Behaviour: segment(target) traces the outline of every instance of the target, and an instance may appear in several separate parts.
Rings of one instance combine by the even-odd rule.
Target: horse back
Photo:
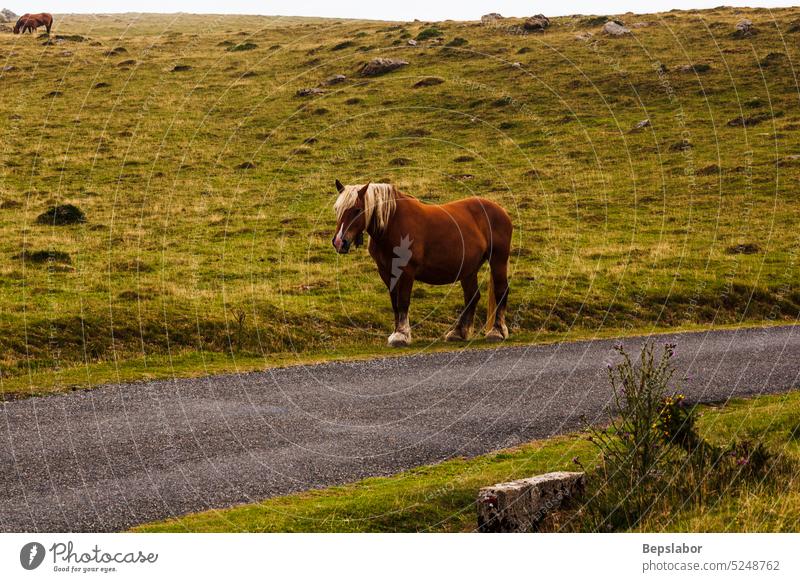
[[[513,226],[508,213],[497,203],[481,197],[473,197],[441,205],[442,209],[455,216],[461,216],[463,221],[471,220],[476,229],[480,231],[482,238],[488,242],[493,240],[495,245],[500,244],[510,244]]]

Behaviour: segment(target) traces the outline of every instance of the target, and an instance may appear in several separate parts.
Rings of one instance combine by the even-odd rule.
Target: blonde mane
[[[370,183],[364,196],[364,211],[367,228],[372,223],[378,232],[384,231],[397,206],[397,191],[394,185],[385,183]],[[358,193],[365,185],[346,185],[333,206],[337,216],[337,220],[341,220],[344,212],[356,204]]]

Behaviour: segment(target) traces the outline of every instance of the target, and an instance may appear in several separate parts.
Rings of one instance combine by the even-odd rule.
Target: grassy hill
[[[516,339],[531,341],[558,334],[622,333],[627,330],[796,320],[800,307],[798,237],[800,158],[797,62],[800,9],[724,9],[618,16],[633,33],[617,39],[600,33],[605,17],[554,18],[545,34],[523,33],[518,18],[492,22],[397,23],[268,17],[160,15],[57,16],[52,38],[0,35],[0,378],[79,365],[196,353],[271,361],[276,354],[382,351],[392,318],[389,300],[365,250],[339,258],[332,249],[334,178],[350,184],[382,179],[433,203],[479,194],[507,207],[516,225],[511,272],[510,325]],[[461,305],[461,288],[418,285],[411,311],[418,345],[438,344]],[[53,205],[71,203],[85,212],[85,221],[71,226],[40,225],[36,218]],[[361,78],[357,69],[373,57],[403,58],[409,65],[380,77]],[[738,39],[733,26],[744,17],[753,21],[757,34]],[[346,75],[343,83],[325,85],[328,77]],[[297,96],[305,88],[320,88],[321,93]]]

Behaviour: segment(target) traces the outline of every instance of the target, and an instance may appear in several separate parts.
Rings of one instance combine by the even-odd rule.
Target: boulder
[[[683,73],[702,73],[710,71],[712,67],[708,64],[704,63],[693,64],[683,65],[676,67],[676,70]]]
[[[623,25],[615,21],[607,21],[603,26],[602,30],[604,34],[611,36],[623,36],[631,33],[631,30],[627,28]]]
[[[325,93],[325,91],[319,88],[314,87],[312,88],[307,88],[299,89],[296,93],[296,97],[304,97],[320,95]]]
[[[529,18],[524,22],[523,27],[524,30],[530,32],[544,32],[545,29],[549,27],[550,23],[549,19],[545,15],[539,14]]]
[[[420,80],[413,85],[414,88],[419,88],[433,86],[438,85],[444,83],[444,79],[440,77],[429,76],[431,77],[426,77]]]
[[[481,24],[491,24],[499,20],[501,20],[504,18],[498,13],[489,13],[481,17]]]
[[[0,22],[15,22],[20,17],[12,11],[6,8],[0,10]]]
[[[417,46],[417,41],[413,39],[408,39],[407,44],[410,46]]]
[[[483,533],[517,533],[537,531],[546,515],[563,507],[568,507],[572,501],[581,497],[585,489],[585,474],[581,472],[555,472],[524,479],[498,484],[480,489],[477,500],[478,530]]]
[[[753,23],[748,19],[741,19],[735,26],[733,35],[737,38],[743,38],[751,36],[757,33]]]
[[[324,82],[325,85],[330,86],[334,85],[339,84],[347,80],[346,76],[341,74],[337,74],[330,77]]]
[[[376,58],[362,65],[359,71],[360,75],[365,77],[372,76],[378,76],[408,65],[409,63],[400,59],[384,58]]]

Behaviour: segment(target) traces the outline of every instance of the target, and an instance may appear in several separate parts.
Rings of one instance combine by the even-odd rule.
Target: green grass
[[[494,26],[458,22],[402,23],[268,17],[132,15],[56,16],[54,44],[43,46],[41,38],[0,33],[0,130],[0,374],[5,390],[39,393],[110,378],[202,373],[205,363],[227,370],[351,354],[383,353],[392,318],[388,297],[365,250],[341,258],[331,250],[333,181],[388,180],[431,203],[479,194],[506,206],[516,225],[511,272],[510,326],[516,338],[577,337],[716,325],[765,324],[796,320],[800,306],[796,186],[800,173],[796,79],[797,33],[787,32],[800,9],[716,9],[622,18],[653,23],[627,38],[609,39],[583,17],[554,18],[546,34],[515,35],[513,19]],[[462,301],[460,288],[416,286],[411,318],[418,346],[438,348]],[[37,225],[35,218],[55,204],[76,204],[87,219],[74,227]],[[410,66],[372,80],[357,77],[358,65],[375,56],[404,57]],[[297,90],[318,85],[336,73],[349,78],[318,96],[297,98]],[[761,31],[750,39],[732,39],[733,23],[747,16]],[[431,27],[443,36],[406,44]],[[441,77],[442,84],[414,88],[425,77]],[[727,125],[741,116],[762,121],[756,125]],[[589,42],[575,38],[586,31],[596,33]],[[630,132],[644,118],[652,127]],[[36,263],[25,257],[61,257]]]
[[[183,351],[170,355],[157,354],[109,361],[87,362],[82,365],[52,368],[48,367],[32,368],[28,372],[0,378],[0,400],[13,400],[34,396],[43,396],[92,388],[100,385],[174,378],[184,378],[227,373],[243,373],[296,365],[311,365],[337,360],[355,361],[379,357],[394,357],[413,354],[423,349],[426,353],[449,351],[459,349],[496,349],[498,344],[485,342],[480,335],[463,344],[435,342],[402,349],[390,348],[382,342],[300,352],[279,352],[260,354],[232,351],[221,352],[205,351]],[[575,328],[566,332],[518,333],[504,343],[505,347],[534,344],[541,345],[571,341],[617,338],[620,332],[612,327],[595,331]],[[656,328],[628,328],[624,333],[632,335],[646,335],[670,331]],[[687,332],[704,332],[708,327],[697,325],[685,325],[681,329]],[[720,329],[740,327],[720,325],[713,327]]]
[[[268,499],[259,503],[199,513],[137,527],[134,531],[155,532],[331,532],[472,531],[476,526],[475,501],[479,487],[545,472],[576,469],[572,459],[577,456],[584,466],[591,467],[597,460],[597,450],[583,435],[571,435],[546,440],[471,459],[457,459],[418,468],[390,477],[371,478],[353,484]],[[723,502],[690,510],[675,507],[669,514],[654,515],[641,525],[640,531],[796,531],[800,525],[800,474],[794,474],[785,480],[755,484],[734,495],[723,497]],[[725,443],[737,438],[758,438],[800,467],[800,391],[784,395],[732,401],[721,407],[704,406],[699,425],[702,434],[715,442]]]

